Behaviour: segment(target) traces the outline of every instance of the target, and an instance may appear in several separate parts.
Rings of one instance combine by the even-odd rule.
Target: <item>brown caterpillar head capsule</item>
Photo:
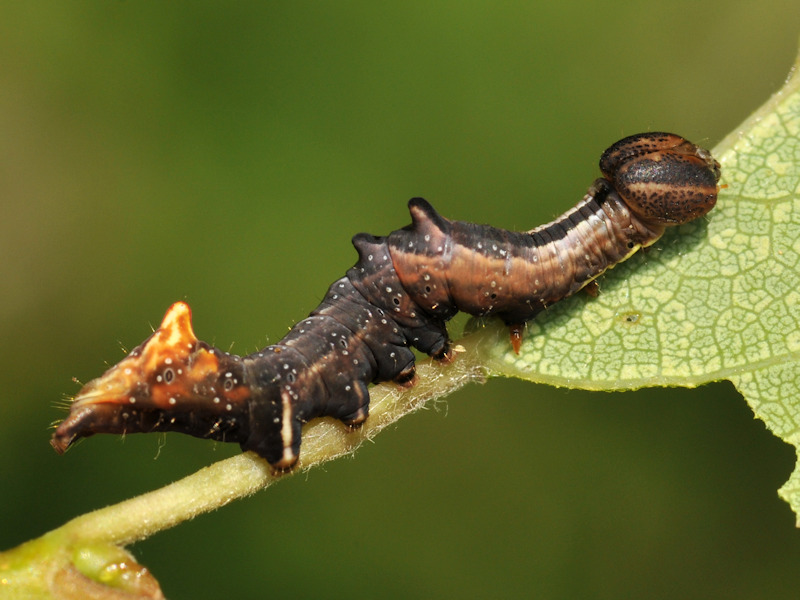
[[[665,133],[646,133],[627,137],[614,144],[603,153],[600,162],[601,170],[633,213],[645,221],[662,225],[676,225],[688,222],[706,214],[714,207],[717,199],[720,166],[708,151],[675,134]]]

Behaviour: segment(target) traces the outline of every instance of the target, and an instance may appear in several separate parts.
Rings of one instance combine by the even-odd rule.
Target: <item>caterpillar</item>
[[[115,366],[83,387],[72,402],[67,418],[57,426],[50,444],[62,454],[78,439],[100,433],[176,431],[207,439],[239,443],[243,451],[253,451],[268,461],[276,471],[291,471],[300,457],[301,425],[317,417],[332,416],[354,429],[368,418],[370,382],[391,381],[410,386],[414,381],[415,358],[411,346],[441,361],[453,359],[446,324],[459,310],[476,316],[498,316],[509,328],[513,350],[519,352],[524,324],[550,305],[577,292],[609,268],[657,241],[667,228],[704,216],[716,203],[721,168],[708,151],[672,133],[643,133],[620,140],[601,154],[601,174],[577,205],[552,222],[523,233],[445,219],[425,199],[415,198],[408,203],[412,224],[382,237],[359,233],[352,239],[359,261],[329,288],[320,305],[278,342],[243,358],[217,349],[194,336],[189,305],[178,301],[167,312],[159,328]]]

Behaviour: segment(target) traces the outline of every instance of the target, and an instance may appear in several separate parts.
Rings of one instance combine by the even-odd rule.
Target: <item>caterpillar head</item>
[[[202,437],[235,441],[246,418],[249,389],[245,384],[244,370],[240,358],[220,351],[197,339],[192,328],[190,307],[179,301],[169,308],[159,328],[120,362],[82,388],[71,404],[69,416],[55,429],[51,442],[56,451],[62,453],[79,438],[99,433],[128,433],[158,431],[178,431]]]
[[[648,133],[627,137],[614,144],[603,153],[600,162],[601,170],[630,210],[645,221],[661,225],[676,225],[688,222],[708,213],[715,205],[719,188],[720,166],[708,151],[675,134],[663,133]]]

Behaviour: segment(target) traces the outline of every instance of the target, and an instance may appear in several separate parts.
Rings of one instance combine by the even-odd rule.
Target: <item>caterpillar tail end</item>
[[[69,416],[58,425],[51,437],[50,444],[57,453],[62,455],[77,441],[81,438],[104,432],[109,428],[108,423],[112,424],[112,430],[117,428],[119,410],[115,406],[108,404],[88,404],[79,406],[72,410]],[[124,432],[124,428],[118,430]]]

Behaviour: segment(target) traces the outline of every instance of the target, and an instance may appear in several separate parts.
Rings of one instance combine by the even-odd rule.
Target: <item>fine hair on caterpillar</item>
[[[646,133],[627,137],[608,148],[599,160],[602,176],[592,184],[581,201],[552,222],[523,233],[442,218],[427,201],[417,197],[408,202],[412,223],[383,237],[359,234],[352,239],[359,261],[330,286],[321,304],[292,328],[282,340],[248,356],[235,356],[198,340],[192,329],[190,308],[181,301],[169,308],[159,328],[115,366],[83,387],[70,406],[69,416],[56,428],[50,443],[61,454],[79,438],[101,433],[176,431],[202,438],[239,443],[242,449],[256,452],[279,471],[291,470],[300,456],[301,425],[316,417],[333,416],[354,429],[368,419],[370,383],[385,381],[413,385],[415,362],[412,347],[439,360],[453,359],[446,324],[457,312],[498,317],[509,327],[512,348],[519,353],[524,324],[552,304],[577,292],[607,270],[660,238],[667,227],[685,223],[707,214],[716,205],[720,168],[709,152],[672,133]]]

